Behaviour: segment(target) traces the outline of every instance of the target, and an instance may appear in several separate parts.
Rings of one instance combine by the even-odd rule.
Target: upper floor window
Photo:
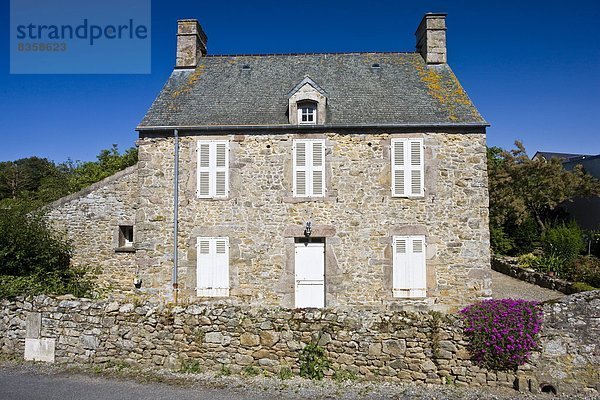
[[[222,198],[227,197],[229,190],[229,173],[228,169],[229,161],[229,142],[225,140],[198,140],[197,157],[197,196],[200,198]]]
[[[294,197],[321,197],[325,196],[325,141],[322,139],[299,139],[293,141],[293,193]]]
[[[298,103],[298,124],[316,124],[317,120],[317,108],[316,103],[308,102]]]
[[[391,144],[391,170],[392,182],[391,189],[393,197],[420,197],[424,196],[424,162],[423,139],[403,139],[392,139]]]

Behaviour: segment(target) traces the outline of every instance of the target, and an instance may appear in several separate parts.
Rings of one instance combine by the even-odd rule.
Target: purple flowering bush
[[[538,302],[510,299],[492,300],[485,300],[471,305],[460,311],[465,324],[464,331],[469,341],[469,349],[473,360],[478,366],[493,370],[513,370],[527,361],[531,353],[537,346],[537,335],[541,328],[542,320],[542,310]]]

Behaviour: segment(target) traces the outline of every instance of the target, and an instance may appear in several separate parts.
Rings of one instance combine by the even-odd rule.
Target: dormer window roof
[[[326,92],[320,86],[307,76],[292,89],[288,94],[288,112],[290,124],[305,125],[321,125],[325,123],[327,99]]]

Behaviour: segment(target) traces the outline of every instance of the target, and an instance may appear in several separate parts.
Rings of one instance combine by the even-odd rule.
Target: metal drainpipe
[[[174,238],[174,246],[172,280],[174,301],[176,305],[178,301],[178,196],[179,160],[179,141],[178,130],[175,128],[174,133],[174,208],[173,230]]]

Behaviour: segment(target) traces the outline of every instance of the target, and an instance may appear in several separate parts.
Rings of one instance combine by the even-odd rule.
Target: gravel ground
[[[205,400],[212,399],[237,399],[244,400],[267,399],[364,399],[410,399],[465,400],[546,399],[552,398],[569,399],[600,399],[600,396],[558,396],[522,394],[507,388],[463,388],[452,385],[431,385],[397,384],[378,382],[349,382],[339,383],[329,380],[317,382],[296,377],[288,380],[281,380],[275,377],[259,377],[221,376],[207,373],[195,374],[172,373],[167,371],[123,369],[116,368],[99,370],[93,367],[82,367],[46,365],[9,361],[2,361],[0,365],[0,399],[52,400],[85,399],[93,400],[108,399],[168,399],[172,398]]]
[[[492,270],[492,295],[494,299],[511,298],[519,298],[528,300],[543,301],[557,299],[565,296],[563,293],[545,288],[516,279],[496,271]]]

